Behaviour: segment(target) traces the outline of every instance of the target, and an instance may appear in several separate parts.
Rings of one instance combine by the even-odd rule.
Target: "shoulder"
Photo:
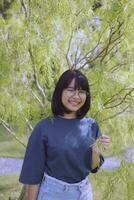
[[[84,122],[89,124],[89,126],[94,124],[97,123],[96,119],[94,118],[89,117],[85,117],[81,120]]]
[[[36,123],[36,124],[33,129],[31,136],[33,137],[34,136],[44,135],[45,131],[46,133],[47,128],[50,123],[51,119],[50,121],[50,118],[46,118],[42,119]]]
[[[82,119],[87,123],[88,123],[89,127],[91,127],[91,129],[95,131],[95,132],[99,130],[99,128],[100,130],[99,125],[96,119],[94,118],[89,117],[86,117]]]
[[[43,128],[47,126],[53,122],[54,118],[52,117],[48,117],[43,119],[42,119],[37,123],[35,127],[38,127],[42,129]]]

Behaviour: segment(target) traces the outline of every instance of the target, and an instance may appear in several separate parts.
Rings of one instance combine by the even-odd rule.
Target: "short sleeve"
[[[25,154],[22,168],[21,173],[19,179],[20,182],[24,184],[39,184],[41,181],[43,177],[45,165],[45,158],[46,160],[45,151],[45,146],[43,138],[42,139],[41,126],[39,122],[34,129],[30,137],[29,138]]]
[[[95,119],[92,125],[92,128],[95,138],[96,139],[102,135],[100,128],[97,121]]]

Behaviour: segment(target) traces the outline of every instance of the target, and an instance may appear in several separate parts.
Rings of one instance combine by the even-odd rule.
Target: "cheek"
[[[83,106],[84,105],[86,101],[86,99],[85,97],[82,101]]]
[[[67,101],[67,99],[64,93],[64,91],[61,96],[61,100],[63,104]]]

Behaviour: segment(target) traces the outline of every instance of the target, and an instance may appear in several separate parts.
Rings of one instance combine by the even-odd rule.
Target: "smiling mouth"
[[[74,106],[76,106],[80,104],[80,102],[70,101],[69,102],[70,104]]]

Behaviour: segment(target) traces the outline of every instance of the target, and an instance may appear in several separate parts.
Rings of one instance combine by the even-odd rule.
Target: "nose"
[[[80,98],[79,91],[77,90],[75,90],[75,92],[73,96]]]

